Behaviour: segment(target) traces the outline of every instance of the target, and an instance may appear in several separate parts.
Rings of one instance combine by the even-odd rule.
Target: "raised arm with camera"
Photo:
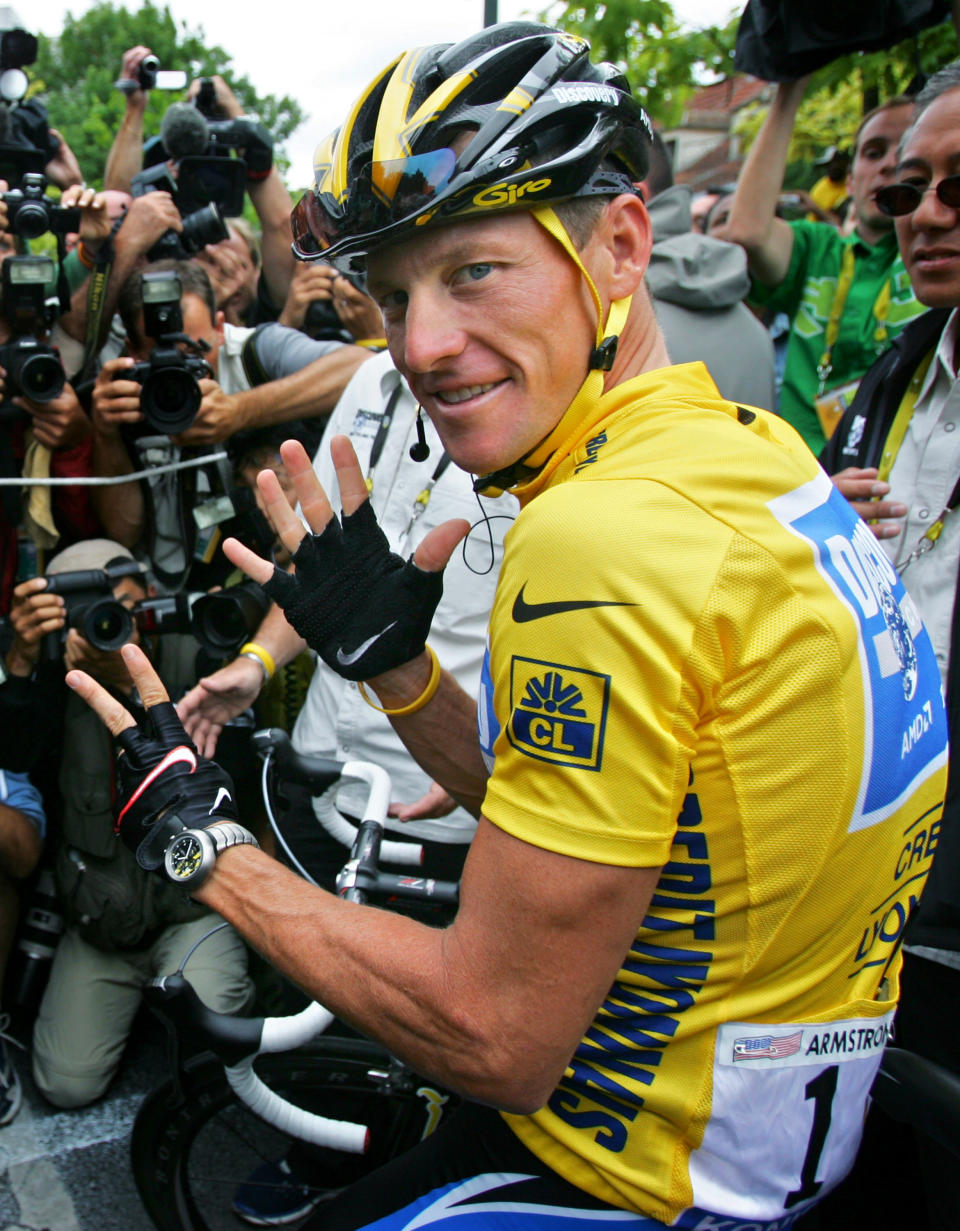
[[[125,89],[125,113],[107,158],[104,176],[104,188],[130,192],[132,179],[142,169],[142,151],[144,136],[143,122],[148,100],[148,91],[139,86],[139,70],[144,60],[153,55],[150,49],[142,44],[128,50],[123,57],[120,81],[134,87]]]
[[[278,311],[285,303],[295,265],[291,247],[292,237],[290,223],[293,202],[273,162],[272,148],[266,149],[260,139],[255,148],[241,150],[248,164],[247,190],[259,219],[262,235],[262,276],[267,297]],[[205,82],[213,83],[205,88],[213,93],[213,107],[217,118],[236,119],[243,116],[243,107],[231,88],[220,76],[192,81],[186,96],[188,101],[194,101],[199,97]]]

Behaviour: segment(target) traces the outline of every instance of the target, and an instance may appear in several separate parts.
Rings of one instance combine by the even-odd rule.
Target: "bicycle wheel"
[[[131,1158],[134,1177],[143,1205],[158,1231],[237,1231],[238,1221],[230,1206],[237,1187],[259,1164],[284,1158],[293,1144],[288,1136],[264,1124],[236,1099],[217,1060],[206,1053],[188,1062],[180,1084],[183,1097],[177,1097],[172,1080],[148,1095],[137,1114],[131,1142]],[[255,1068],[262,1078],[281,1094],[304,1107],[335,1118],[361,1120],[371,1126],[371,1150],[361,1159],[331,1151],[316,1151],[314,1171],[325,1176],[316,1192],[339,1189],[428,1136],[455,1099],[396,1064],[376,1045],[365,1040],[320,1038],[306,1048],[289,1053],[261,1057]]]

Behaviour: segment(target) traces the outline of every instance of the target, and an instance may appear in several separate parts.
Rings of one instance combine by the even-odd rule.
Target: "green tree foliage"
[[[120,75],[123,52],[137,45],[149,46],[164,68],[185,70],[189,80],[199,76],[220,75],[231,87],[247,111],[258,115],[279,143],[291,135],[305,117],[298,103],[288,96],[259,95],[250,80],[233,69],[230,55],[221,47],[208,43],[201,28],[194,30],[177,23],[166,6],[159,7],[148,0],[134,13],[103,0],[79,17],[67,14],[59,37],[39,36],[39,58],[29,71],[32,79],[30,94],[39,94],[47,104],[51,126],[61,131],[77,157],[86,181],[101,186],[106,157],[125,111],[125,97],[112,85]],[[167,107],[184,96],[179,92],[154,91],[150,95],[144,130],[147,136],[157,133]]]
[[[633,90],[658,126],[668,128],[679,122],[686,102],[704,80],[733,73],[732,52],[738,17],[731,16],[725,25],[690,31],[681,27],[669,0],[610,0],[596,5],[567,0],[558,0],[540,14],[541,19],[589,39],[594,57],[608,60],[625,71]]]

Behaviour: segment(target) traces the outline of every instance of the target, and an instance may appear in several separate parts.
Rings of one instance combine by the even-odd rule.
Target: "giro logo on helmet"
[[[528,182],[518,186],[504,183],[494,185],[484,189],[473,197],[473,204],[482,208],[489,207],[516,205],[521,197],[542,192],[552,184],[550,177]]]

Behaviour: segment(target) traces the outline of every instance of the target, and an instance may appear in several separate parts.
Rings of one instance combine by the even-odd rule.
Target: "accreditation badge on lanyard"
[[[852,244],[844,250],[840,275],[838,279],[830,315],[825,332],[825,348],[817,367],[819,386],[814,405],[824,435],[828,441],[846,410],[852,403],[860,383],[860,377],[828,388],[832,367],[832,354],[839,332],[839,326],[853,279],[855,259]],[[873,315],[876,323],[874,338],[877,354],[881,352],[887,341],[886,323],[891,302],[891,285],[889,277],[885,282],[873,306]]]

